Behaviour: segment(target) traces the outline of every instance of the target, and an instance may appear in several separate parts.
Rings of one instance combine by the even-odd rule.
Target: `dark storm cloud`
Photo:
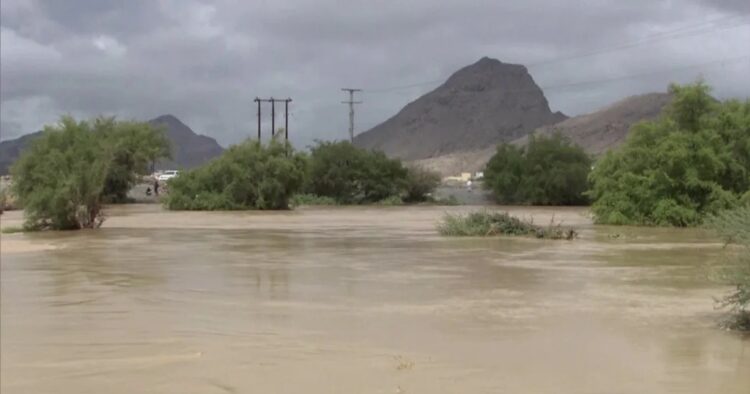
[[[384,92],[374,90],[443,79],[457,69],[487,55],[507,62],[532,64],[619,45],[685,27],[684,36],[660,40],[635,47],[528,67],[537,82],[542,85],[553,109],[575,114],[596,109],[628,95],[664,89],[669,81],[687,82],[702,74],[721,97],[750,95],[750,85],[746,71],[750,62],[734,62],[660,73],[654,72],[750,54],[750,21],[746,1],[700,0],[670,1],[603,1],[579,3],[535,0],[501,1],[332,1],[302,0],[282,2],[225,0],[46,1],[5,0],[1,1],[1,130],[3,140],[31,131],[67,112],[79,116],[106,114],[145,119],[172,112],[197,131],[214,136],[225,146],[255,133],[254,96],[293,97],[291,135],[299,146],[317,139],[345,137],[347,121],[341,86],[367,87],[356,115],[359,132],[393,115],[403,105],[437,86],[438,82]],[[582,81],[599,81],[634,74],[649,74],[636,78],[585,85],[559,86]]]

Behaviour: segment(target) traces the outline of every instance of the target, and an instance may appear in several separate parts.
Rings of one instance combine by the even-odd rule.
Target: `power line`
[[[695,25],[682,27],[677,29],[648,36],[638,41],[626,43],[587,52],[582,52],[574,55],[566,56],[528,64],[526,66],[530,68],[581,58],[589,57],[605,53],[613,52],[621,50],[670,39],[687,37],[710,33],[721,30],[729,29],[750,24],[750,21],[736,21],[732,24],[715,26],[717,22],[725,21],[744,17],[745,15],[734,16],[719,18]],[[384,93],[429,85],[433,85],[437,83],[443,82],[448,78],[442,78],[433,80],[404,85],[387,87],[388,88],[364,89],[367,93]]]
[[[363,91],[361,90],[363,89],[344,88],[340,89],[349,93],[349,101],[342,101],[342,103],[349,105],[349,133],[351,142],[353,143],[354,135],[354,104],[359,104],[363,101],[354,101],[354,93]]]

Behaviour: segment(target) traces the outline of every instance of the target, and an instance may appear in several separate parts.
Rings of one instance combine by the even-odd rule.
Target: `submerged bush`
[[[289,203],[292,206],[326,206],[337,205],[336,200],[330,197],[323,196],[319,196],[312,194],[307,194],[303,193],[301,194],[296,194],[291,197]]]
[[[592,212],[597,223],[616,224],[690,226],[699,224],[708,216],[739,205],[741,200],[748,200],[747,194],[750,189],[750,100],[718,102],[710,96],[708,86],[700,82],[692,85],[669,87],[675,99],[660,119],[634,125],[624,145],[599,160],[590,176],[592,187],[588,194],[593,199]]]
[[[105,181],[112,164],[112,148],[98,135],[90,122],[75,120],[71,117],[63,117],[58,125],[46,126],[42,135],[34,140],[12,167],[13,180],[12,191],[25,210],[25,228],[31,230],[49,229],[64,230],[99,227],[102,220],[101,211]]]
[[[417,166],[413,166],[407,168],[407,175],[405,185],[405,191],[403,199],[404,202],[421,202],[428,201],[431,195],[439,185],[441,180],[440,175],[437,173]]]
[[[490,236],[501,235],[524,236],[533,236],[540,238],[573,240],[577,235],[574,229],[563,228],[560,223],[554,223],[554,218],[547,227],[535,225],[530,221],[524,221],[505,212],[476,211],[465,215],[457,214],[446,214],[438,226],[438,230],[441,235],[452,236]]]
[[[399,160],[387,158],[382,152],[370,151],[358,148],[348,142],[320,142],[311,149],[308,175],[307,192],[320,196],[326,196],[334,199],[341,204],[351,204],[374,203],[392,196],[401,196],[405,190],[407,178],[407,170]]]
[[[404,201],[398,196],[391,196],[376,202],[377,205],[386,206],[394,206],[403,205]]]
[[[527,147],[519,147],[505,143],[498,146],[496,153],[489,161],[484,172],[484,187],[491,191],[493,197],[498,203],[545,205],[580,205],[588,202],[584,194],[588,187],[587,179],[591,166],[591,159],[582,148],[571,143],[570,140],[560,134],[554,134],[550,136],[539,136],[531,135]]]
[[[284,209],[288,208],[290,198],[300,190],[303,184],[305,167],[305,157],[292,151],[291,146],[273,141],[267,145],[263,145],[256,141],[249,141],[231,147],[220,156],[207,164],[194,170],[184,173],[169,182],[169,194],[165,200],[166,208],[173,210],[233,210],[256,209]]]
[[[734,290],[718,300],[720,306],[728,308],[733,312],[733,318],[730,324],[733,328],[750,330],[750,312],[748,308],[750,304],[750,207],[745,206],[737,209],[726,211],[711,217],[708,221],[711,228],[715,229],[729,245],[736,245],[736,248],[728,248],[729,258],[728,263],[715,270],[714,277],[721,283],[733,286]]]
[[[113,118],[101,117],[86,121],[77,121],[71,117],[63,117],[58,124],[45,127],[43,134],[34,139],[12,168],[13,182],[10,192],[25,210],[25,228],[30,230],[52,229],[61,230],[99,227],[103,219],[101,212],[103,202],[124,202],[127,193],[136,182],[138,175],[148,171],[148,165],[157,159],[168,156],[169,143],[162,131],[155,129],[147,123],[132,121],[117,121]]]

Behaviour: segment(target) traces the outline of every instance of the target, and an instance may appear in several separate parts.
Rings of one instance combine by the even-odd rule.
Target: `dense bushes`
[[[559,133],[548,137],[531,135],[527,147],[519,147],[505,143],[498,146],[497,151],[487,164],[484,174],[485,187],[491,191],[494,198],[500,203],[546,205],[574,205],[585,204],[587,200],[584,194],[588,187],[587,177],[591,167],[591,160],[582,148],[573,144]]]
[[[299,154],[294,154],[289,146],[275,141],[266,146],[254,141],[248,141],[231,147],[218,158],[199,168],[182,174],[169,182],[169,194],[165,201],[167,208],[177,210],[230,210],[253,209],[284,209],[288,207],[290,197],[301,189],[305,175],[305,157]]]
[[[426,200],[428,196],[430,196],[439,185],[441,180],[439,174],[417,166],[408,167],[405,188],[405,192],[403,198],[404,202],[421,202]]]
[[[671,86],[674,102],[662,118],[634,126],[625,144],[619,149],[604,156],[597,164],[590,177],[592,188],[589,194],[594,201],[592,208],[596,223],[688,226],[701,223],[706,216],[735,206],[746,197],[750,186],[750,102],[728,101],[721,104],[712,98],[706,85],[700,82],[686,86]]]
[[[94,127],[108,142],[112,147],[112,161],[105,182],[103,193],[106,202],[126,202],[127,194],[137,182],[139,175],[149,174],[152,164],[158,159],[170,156],[169,140],[161,130],[156,130],[147,123],[131,121],[116,121],[112,118],[99,118],[94,121]]]
[[[452,236],[489,236],[502,235],[525,236],[534,236],[538,238],[559,239],[571,240],[577,236],[575,230],[563,227],[558,223],[551,222],[548,226],[544,227],[536,225],[529,221],[525,221],[512,216],[506,212],[475,211],[464,215],[446,214],[438,226],[438,230],[441,235]]]
[[[395,197],[410,202],[424,201],[428,193],[433,191],[439,181],[437,176],[420,169],[406,169],[399,160],[387,158],[382,152],[370,151],[358,148],[347,142],[320,142],[311,149],[306,191],[314,195],[332,198],[341,204],[353,204],[374,203],[388,199],[392,202]]]
[[[147,124],[134,122],[117,122],[111,118],[100,118],[90,121],[77,121],[71,117],[63,117],[57,125],[45,127],[45,131],[39,138],[35,139],[11,169],[14,181],[12,191],[25,210],[25,228],[30,229],[76,229],[97,227],[102,221],[101,212],[102,204],[108,196],[123,196],[136,180],[133,173],[143,169],[145,162],[163,156],[167,149],[166,140]],[[140,138],[159,144],[158,150],[141,151]],[[138,143],[130,139],[137,134]]]
[[[733,286],[734,290],[719,300],[721,306],[729,307],[734,314],[734,318],[730,322],[733,327],[750,331],[750,312],[748,308],[750,304],[750,206],[745,206],[737,209],[722,212],[710,218],[708,223],[730,244],[737,244],[737,249],[727,248],[730,255],[729,263],[716,270],[715,277],[722,283]]]

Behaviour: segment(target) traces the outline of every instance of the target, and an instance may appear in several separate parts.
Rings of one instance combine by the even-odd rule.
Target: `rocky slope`
[[[568,137],[575,143],[583,147],[587,152],[597,155],[621,144],[625,139],[631,126],[639,121],[655,119],[671,100],[671,95],[664,93],[651,93],[628,97],[602,109],[591,113],[574,117],[553,125],[542,127],[534,132],[538,135],[547,135],[558,132]],[[523,137],[513,142],[522,145],[527,142],[528,137]]]
[[[626,98],[599,110],[591,113],[574,117],[555,124],[538,128],[534,133],[543,135],[559,132],[568,137],[575,143],[581,145],[589,154],[598,155],[623,143],[631,126],[639,121],[656,119],[671,100],[671,96],[666,93],[650,93]],[[480,171],[495,152],[495,146],[482,149],[453,153],[436,157],[414,161],[417,165],[434,170],[444,175],[450,175],[466,172]],[[515,144],[522,145],[528,143],[528,135],[511,141]]]
[[[172,160],[157,163],[157,169],[179,169],[196,167],[221,154],[224,150],[213,138],[197,134],[173,115],[163,115],[149,121],[151,124],[164,127],[172,148]],[[42,132],[36,132],[14,139],[0,142],[0,174],[7,174],[10,166],[20,155],[22,150],[35,138]]]
[[[410,160],[424,159],[459,152],[485,149],[501,142],[508,142],[524,136],[542,126],[556,123],[566,118],[563,114],[551,112],[546,98],[524,66],[504,63],[486,57],[457,71],[441,86],[410,103],[394,116],[383,123],[355,137],[354,143],[360,147],[381,150],[390,156]]]

